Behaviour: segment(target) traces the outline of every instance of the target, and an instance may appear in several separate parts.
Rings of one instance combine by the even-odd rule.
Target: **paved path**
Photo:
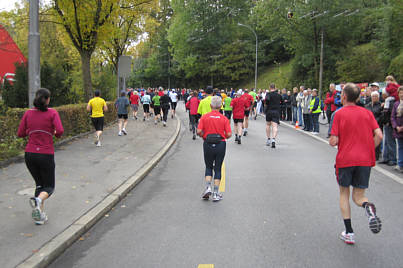
[[[322,142],[282,125],[277,148],[272,149],[265,146],[264,120],[251,121],[248,137],[244,138],[242,145],[234,144],[233,138],[227,143],[226,168],[226,187],[223,200],[218,203],[206,202],[199,199],[203,188],[202,140],[192,141],[187,126],[187,118],[183,111],[180,115],[183,123],[180,139],[144,181],[106,217],[90,230],[83,240],[78,241],[50,266],[55,268],[80,267],[140,267],[144,268],[167,267],[182,268],[197,267],[201,264],[213,264],[205,267],[214,268],[257,267],[401,267],[403,262],[403,234],[401,230],[403,219],[400,212],[403,205],[403,185],[376,171],[372,172],[368,197],[377,204],[379,215],[383,221],[383,230],[377,235],[370,233],[363,209],[352,207],[353,226],[356,234],[356,246],[345,245],[337,236],[344,228],[338,205],[338,191],[333,166],[336,150]]]
[[[1,267],[13,267],[35,252],[45,243],[61,232],[107,196],[118,186],[135,173],[157,153],[158,153],[175,131],[177,120],[169,120],[166,129],[161,124],[155,127],[152,121],[147,122],[130,120],[127,130],[130,134],[121,137],[117,136],[117,125],[107,127],[103,137],[103,146],[97,149],[93,142],[93,135],[70,142],[57,150],[55,155],[56,167],[56,187],[55,192],[50,201],[45,203],[47,213],[50,221],[44,226],[35,226],[30,216],[31,210],[27,198],[33,194],[34,183],[24,163],[13,164],[0,170],[0,208],[3,214],[0,223],[0,253]]]

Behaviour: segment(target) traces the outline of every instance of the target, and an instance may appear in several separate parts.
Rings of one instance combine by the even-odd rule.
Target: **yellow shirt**
[[[208,113],[211,112],[211,102],[212,96],[208,96],[202,100],[201,101],[198,108],[198,114],[203,115]]]
[[[102,117],[104,116],[103,109],[103,108],[106,104],[105,100],[99,97],[94,97],[89,101],[88,105],[91,106],[92,115],[90,116],[93,118],[97,118]]]

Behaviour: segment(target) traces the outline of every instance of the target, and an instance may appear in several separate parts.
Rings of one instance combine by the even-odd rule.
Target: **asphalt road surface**
[[[200,199],[204,186],[204,166],[202,154],[202,139],[192,140],[187,125],[187,114],[179,112],[182,123],[181,133],[176,144],[152,172],[120,204],[53,263],[50,267],[139,267],[144,268],[165,267],[184,268],[208,266],[217,268],[252,267],[403,267],[403,218],[402,214],[403,200],[403,186],[376,171],[372,171],[368,198],[376,204],[378,214],[384,223],[382,231],[375,235],[370,232],[364,210],[352,205],[352,223],[355,233],[356,243],[353,247],[345,244],[337,237],[344,228],[339,210],[338,199],[338,190],[333,167],[336,150],[325,144],[290,128],[280,127],[277,149],[266,147],[265,124],[263,117],[251,122],[248,136],[243,138],[242,145],[235,144],[233,137],[228,141],[225,162],[225,186],[224,199],[217,203]]]

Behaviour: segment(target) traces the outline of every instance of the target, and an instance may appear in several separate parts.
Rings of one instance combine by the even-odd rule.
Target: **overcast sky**
[[[14,8],[16,3],[28,2],[30,0],[0,0],[0,11],[8,11]],[[48,3],[51,1],[49,0],[39,0],[41,4],[42,3]]]

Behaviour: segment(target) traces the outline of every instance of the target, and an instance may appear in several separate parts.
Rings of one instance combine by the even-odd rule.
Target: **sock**
[[[351,219],[344,219],[345,229],[346,227],[346,233],[354,233],[351,225]]]
[[[211,185],[211,181],[207,181],[206,184],[207,187],[210,187]]]
[[[214,185],[214,192],[217,193],[218,193],[219,186]]]
[[[368,203],[369,202],[363,202],[362,207],[365,208]]]

